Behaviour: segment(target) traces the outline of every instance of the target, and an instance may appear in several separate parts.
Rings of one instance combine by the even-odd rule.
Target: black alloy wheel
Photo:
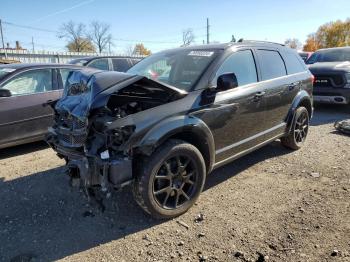
[[[156,201],[162,208],[169,209],[175,209],[182,205],[193,198],[197,186],[198,186],[196,182],[197,178],[197,172],[194,166],[193,161],[189,156],[183,155],[178,155],[164,161],[157,173],[154,177],[153,188],[153,195]]]
[[[294,138],[297,143],[302,143],[304,142],[306,138],[308,133],[309,123],[308,113],[304,111],[299,115],[299,116],[297,120],[296,120],[294,132]]]
[[[308,134],[309,128],[309,114],[308,110],[304,107],[300,106],[302,107],[297,108],[297,109],[294,115],[293,123],[291,124],[291,128],[289,133],[285,136],[281,138],[281,141],[282,145],[286,147],[291,149],[296,150],[300,149],[304,143]]]
[[[156,218],[167,219],[178,216],[186,212],[195,202],[198,198],[204,186],[206,175],[206,167],[204,159],[199,150],[193,145],[181,140],[175,139],[170,139],[158,148],[150,156],[141,158],[138,164],[138,169],[134,184],[133,191],[135,200],[147,213]]]

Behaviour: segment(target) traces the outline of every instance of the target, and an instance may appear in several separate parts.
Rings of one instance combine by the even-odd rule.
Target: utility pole
[[[7,50],[5,48],[3,34],[2,25],[2,21],[0,18],[0,35],[1,33],[2,46],[4,50],[5,54],[5,58],[7,59]]]
[[[32,45],[32,52],[34,53],[35,48],[34,47],[34,40],[32,36],[32,43],[31,41]]]
[[[209,23],[209,18],[207,18],[207,44],[209,44],[209,26],[210,28]]]

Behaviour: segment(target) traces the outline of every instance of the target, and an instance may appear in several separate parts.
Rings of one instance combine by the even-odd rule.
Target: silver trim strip
[[[227,163],[243,156],[247,154],[272,142],[277,139],[282,137],[285,134],[283,133],[273,137],[270,139],[256,145],[243,151],[236,154],[218,162],[214,164],[213,169],[213,170]]]
[[[286,127],[286,123],[282,123],[278,125],[264,131],[252,136],[242,140],[238,142],[225,147],[220,149],[216,150],[215,154],[217,155],[233,148],[241,145],[257,138],[261,136],[265,135],[278,129],[284,127]]]
[[[52,117],[55,115],[51,114],[45,114],[47,115],[43,115],[35,117],[23,119],[15,121],[4,123],[0,123],[0,127],[11,125],[17,124],[21,123],[35,120],[45,118]]]

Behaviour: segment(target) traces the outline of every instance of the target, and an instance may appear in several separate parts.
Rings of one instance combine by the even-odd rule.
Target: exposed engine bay
[[[55,115],[54,125],[50,129],[46,140],[53,149],[57,152],[58,156],[65,159],[68,173],[73,184],[83,186],[88,196],[94,195],[91,190],[97,188],[108,196],[113,188],[119,188],[133,181],[133,147],[126,144],[134,134],[138,127],[136,123],[129,122],[124,125],[116,125],[120,120],[143,111],[177,100],[185,96],[186,92],[177,89],[143,77],[114,72],[93,72],[83,70],[72,72],[68,79],[63,97],[54,105]]]

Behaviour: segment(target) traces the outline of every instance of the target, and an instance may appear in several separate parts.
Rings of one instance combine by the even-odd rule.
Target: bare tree
[[[91,42],[86,36],[85,25],[81,23],[76,24],[72,21],[67,22],[69,23],[63,23],[60,29],[59,30],[58,37],[61,38],[65,38],[69,44],[74,48],[69,51],[83,52],[86,51],[91,51]]]
[[[90,29],[89,38],[96,46],[99,53],[103,52],[109,46],[112,44],[112,36],[110,32],[110,25],[96,21],[93,21],[90,25]]]
[[[194,42],[195,37],[192,29],[190,28],[183,30],[182,38],[183,40],[183,46],[187,46],[191,44],[193,42]]]
[[[126,45],[125,52],[125,54],[128,56],[132,56],[134,53],[133,54],[134,48],[130,43],[127,47]]]
[[[302,45],[302,44],[298,39],[294,38],[289,38],[285,40],[285,45],[293,49],[301,49]]]

